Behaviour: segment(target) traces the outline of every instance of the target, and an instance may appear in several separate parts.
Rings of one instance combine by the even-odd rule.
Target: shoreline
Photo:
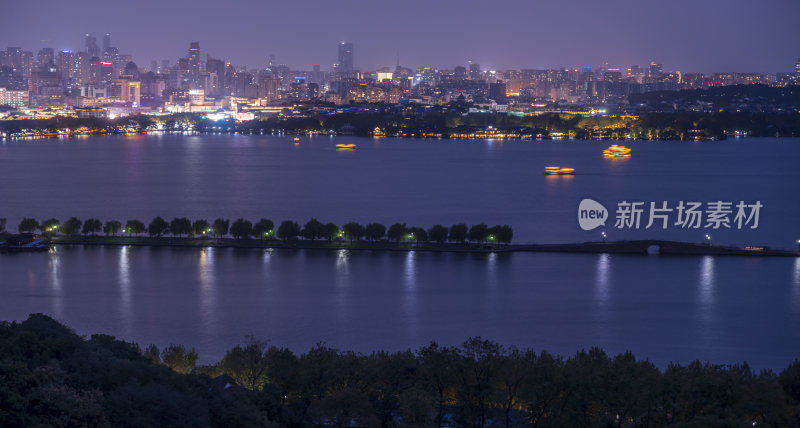
[[[453,243],[398,244],[385,241],[375,242],[362,242],[351,244],[345,242],[309,241],[241,240],[229,238],[207,239],[165,237],[126,237],[80,236],[78,237],[54,237],[44,241],[44,249],[54,246],[81,245],[96,246],[136,246],[186,248],[227,248],[260,249],[321,250],[334,250],[408,252],[412,251],[466,253],[478,254],[523,252],[635,254],[643,254],[704,256],[709,255],[770,257],[800,257],[800,251],[796,250],[778,249],[765,246],[739,246],[659,240],[592,241],[592,242],[556,244],[497,244]]]

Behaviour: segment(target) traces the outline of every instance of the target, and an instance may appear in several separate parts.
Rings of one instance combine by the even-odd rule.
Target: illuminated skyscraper
[[[200,53],[200,47],[199,42],[191,42],[188,55],[188,70],[190,71],[193,81],[198,81],[199,77],[202,72],[202,67]]]
[[[342,72],[349,73],[354,70],[354,50],[353,43],[349,42],[341,42],[338,46],[338,70]]]
[[[104,53],[108,51],[111,47],[111,37],[109,33],[106,33],[103,38],[103,51]]]
[[[58,69],[61,75],[61,79],[67,80],[71,80],[76,78],[76,64],[75,57],[73,53],[69,51],[62,51],[58,53],[58,58],[57,63]]]
[[[800,74],[800,59],[798,59],[795,64],[795,72],[796,74]]]

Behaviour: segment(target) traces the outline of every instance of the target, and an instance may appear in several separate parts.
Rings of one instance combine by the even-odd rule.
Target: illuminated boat
[[[354,150],[356,146],[355,144],[336,144],[335,148],[342,150]]]
[[[630,157],[631,149],[625,146],[620,146],[615,144],[604,150],[603,149],[603,154],[604,158],[626,158]]]
[[[293,140],[295,144],[299,144],[300,140],[299,137],[295,137]]]
[[[574,168],[562,167],[545,167],[545,174],[550,175],[573,175],[575,170]]]

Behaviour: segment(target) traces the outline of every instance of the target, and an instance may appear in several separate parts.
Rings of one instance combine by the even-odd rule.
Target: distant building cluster
[[[277,63],[271,54],[266,67],[255,69],[237,66],[203,52],[199,42],[191,42],[185,55],[172,64],[169,60],[155,61],[141,67],[112,44],[110,34],[104,34],[101,46],[93,35],[85,34],[85,50],[74,52],[43,48],[34,54],[19,47],[9,47],[0,53],[0,118],[37,117],[46,109],[51,115],[63,112],[81,117],[114,117],[137,113],[200,113],[231,116],[243,120],[300,103],[325,107],[379,103],[428,105],[467,102],[489,110],[528,113],[557,105],[563,110],[601,111],[600,105],[624,105],[631,94],[736,85],[761,84],[778,87],[800,85],[800,58],[791,72],[771,74],[725,72],[706,74],[664,70],[662,64],[654,62],[645,67],[614,68],[607,64],[597,67],[549,69],[485,70],[473,63],[448,69],[428,67],[413,69],[402,67],[398,58],[396,66],[367,71],[357,70],[353,43],[343,42],[337,45],[337,61],[328,71],[315,64],[311,70],[295,70]]]

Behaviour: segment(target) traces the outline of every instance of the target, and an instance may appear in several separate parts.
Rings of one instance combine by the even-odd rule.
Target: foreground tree
[[[78,235],[80,233],[82,224],[81,220],[80,220],[75,217],[71,217],[61,226],[61,230],[65,235],[72,236]]]
[[[270,236],[274,234],[274,224],[271,220],[261,218],[253,227],[253,234],[261,239],[265,239]]]
[[[214,221],[212,226],[214,234],[219,238],[228,234],[230,224],[230,220],[219,218]]]
[[[194,348],[187,350],[183,345],[172,345],[172,344],[161,351],[161,360],[163,364],[177,372],[183,374],[188,374],[192,372],[198,359],[198,355]]]
[[[387,238],[394,241],[399,244],[400,241],[405,238],[407,232],[407,228],[405,223],[397,223],[390,226],[387,232]]]
[[[468,229],[466,225],[462,223],[463,224],[456,224],[451,226],[449,232],[449,240],[455,242],[459,243],[463,243],[467,239]]]
[[[365,234],[366,238],[372,241],[379,241],[385,236],[386,232],[386,228],[383,224],[377,223],[370,223],[365,226]]]
[[[253,227],[251,222],[242,218],[238,218],[232,225],[230,229],[230,233],[237,239],[245,239],[250,237],[253,233]]]
[[[152,220],[147,229],[150,236],[160,237],[167,232],[169,228],[169,224],[164,219],[158,216]]]
[[[292,240],[296,240],[301,231],[299,224],[296,222],[288,220],[284,220],[280,225],[277,230],[277,234],[278,238],[287,241]]]
[[[39,227],[38,222],[33,218],[23,218],[23,220],[19,223],[18,228],[19,233],[31,233],[36,231]]]
[[[120,232],[122,226],[120,222],[115,220],[106,221],[106,222],[103,228],[103,231],[106,236],[112,235],[115,236]]]
[[[255,340],[254,336],[248,336],[243,345],[237,345],[226,353],[219,365],[221,370],[230,376],[240,385],[254,391],[260,391],[268,381],[268,372],[270,364],[266,354],[267,342]]]
[[[125,232],[130,236],[133,234],[137,235],[137,236],[145,232],[146,229],[144,223],[138,220],[127,220],[125,227]]]

